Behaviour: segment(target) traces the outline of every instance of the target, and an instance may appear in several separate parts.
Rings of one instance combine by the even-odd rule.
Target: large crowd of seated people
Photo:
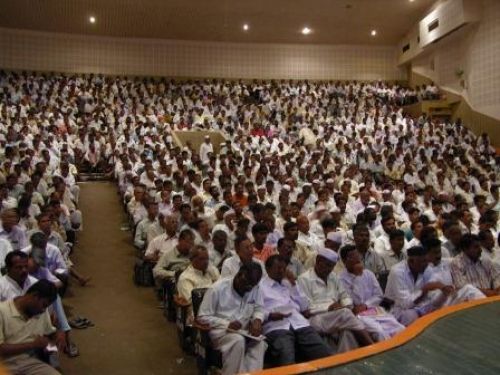
[[[463,123],[408,117],[401,105],[439,97],[439,90],[433,85],[415,90],[384,82],[234,81],[220,80],[178,81],[162,79],[2,72],[0,76],[0,183],[1,203],[0,259],[7,272],[0,281],[0,310],[3,333],[0,352],[9,368],[28,374],[30,368],[45,365],[26,354],[47,344],[45,337],[56,332],[48,319],[22,339],[6,330],[15,308],[29,318],[52,303],[59,319],[64,312],[50,286],[70,274],[83,283],[87,280],[72,267],[67,242],[74,242],[81,223],[76,178],[77,172],[104,173],[115,179],[131,224],[132,240],[140,255],[141,276],[150,273],[156,290],[173,281],[176,301],[189,307],[186,323],[207,330],[212,347],[221,353],[223,374],[232,374],[315,359],[365,346],[391,338],[420,317],[445,306],[500,294],[498,159],[486,133],[476,137]],[[225,142],[214,145],[209,135],[196,150],[189,141],[183,146],[174,143],[173,131],[216,130],[224,134]],[[191,306],[193,291],[207,288],[199,306]],[[68,334],[56,336],[68,346]],[[52,282],[40,284],[36,278]]]

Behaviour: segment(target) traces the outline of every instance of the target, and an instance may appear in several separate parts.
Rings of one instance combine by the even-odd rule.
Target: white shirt
[[[12,251],[13,251],[13,249],[11,243],[7,240],[3,238],[0,238],[0,268],[6,267],[5,266],[5,259],[6,255]]]
[[[358,276],[354,274],[350,273],[345,269],[340,276],[342,284],[356,305],[364,304],[368,307],[375,307],[379,305],[383,298],[383,293],[379,283],[373,272],[365,269],[362,274]]]
[[[31,286],[39,280],[29,275],[27,277],[22,287],[15,281],[7,275],[3,275],[5,276],[0,277],[0,301],[10,300],[16,297],[24,295]]]
[[[280,283],[266,276],[260,282],[259,286],[261,291],[265,316],[265,322],[263,328],[265,334],[277,330],[289,330],[291,326],[295,330],[309,326],[309,321],[299,312],[306,310],[309,304],[307,298],[299,289],[297,285],[292,286],[288,280],[284,279]],[[291,315],[280,320],[274,321],[266,320],[271,312],[276,312],[291,313]]]
[[[147,257],[152,256],[157,253],[160,258],[164,253],[173,249],[177,246],[178,238],[176,237],[171,237],[166,233],[156,237],[149,243],[144,255]]]
[[[221,270],[221,278],[234,277],[239,270],[243,264],[238,254],[234,254],[223,262]],[[253,257],[253,261],[259,264],[263,271],[263,275],[265,275],[265,268],[261,261]]]
[[[413,302],[422,295],[422,289],[425,283],[423,274],[419,274],[416,281],[415,281],[409,268],[407,260],[404,260],[392,267],[389,274],[385,293],[386,297],[394,301],[394,305],[392,311],[396,314],[404,310],[419,307],[424,307],[429,302],[426,298],[417,305]]]
[[[234,321],[238,321],[242,324],[242,328],[245,328],[251,320],[256,319],[264,320],[264,314],[262,304],[262,299],[259,287],[255,287],[249,292],[242,297],[234,290],[233,283],[233,278],[225,278],[218,281],[211,286],[205,294],[198,313],[198,317],[201,322],[205,324],[209,324],[211,328],[227,328],[230,322]]]
[[[328,276],[326,284],[320,277],[318,277],[314,269],[312,268],[300,275],[298,279],[298,282],[300,289],[306,296],[310,305],[310,309],[311,313],[327,311],[329,306],[334,302],[338,302],[343,306],[349,306],[353,303],[349,295],[345,290],[340,281],[334,272],[331,272]]]
[[[213,145],[210,143],[203,142],[200,146],[200,158],[202,163],[208,162],[209,160],[208,154],[211,153],[213,153]]]

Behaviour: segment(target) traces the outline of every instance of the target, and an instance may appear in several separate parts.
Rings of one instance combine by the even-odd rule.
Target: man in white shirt
[[[211,143],[209,134],[204,137],[204,141],[200,146],[200,158],[202,163],[207,164],[209,163],[210,157],[209,159],[209,154],[213,154],[214,150],[213,151],[213,146]]]
[[[49,343],[49,337],[53,339],[56,329],[52,325],[47,308],[57,297],[56,287],[47,280],[41,280],[31,286],[24,295],[0,303],[0,329],[2,333],[0,345],[0,354],[3,363],[11,373],[16,374],[33,375],[37,374],[56,375],[60,373],[33,355],[33,351],[45,349]]]
[[[313,268],[300,275],[298,281],[300,289],[308,299],[309,305],[308,310],[311,316],[308,321],[315,330],[324,334],[330,334],[341,333],[340,341],[338,347],[338,351],[342,352],[354,349],[359,346],[364,346],[372,344],[373,342],[363,323],[357,319],[352,310],[353,301],[345,290],[337,276],[333,270],[339,259],[338,254],[333,250],[326,248],[321,248],[318,254]],[[353,334],[351,335],[344,335],[345,330]],[[355,340],[351,339],[354,334]]]
[[[6,262],[7,274],[1,277],[0,278],[0,301],[5,301],[25,294],[28,289],[35,283],[37,282],[37,279],[28,274],[28,255],[19,251],[9,253],[11,254],[6,257]]]
[[[374,242],[374,249],[382,258],[385,255],[390,254],[391,252],[390,236],[389,235],[392,230],[396,229],[395,220],[393,216],[386,216],[381,219],[381,224],[383,231],[379,236]],[[406,245],[403,249],[405,250]]]
[[[236,254],[233,255],[225,260],[222,265],[221,274],[222,279],[223,278],[235,276],[238,271],[242,265],[251,263],[252,262],[258,263],[262,268],[264,274],[264,267],[261,261],[253,257],[253,247],[252,243],[248,238],[244,237],[237,237],[234,242],[235,244]]]
[[[135,230],[134,240],[134,244],[139,250],[143,250],[147,245],[147,234],[150,227],[158,222],[158,202],[150,201],[145,204],[145,206],[147,209],[147,216],[138,223]]]
[[[436,309],[434,302],[428,295],[432,290],[441,290],[445,295],[449,295],[453,290],[453,286],[447,286],[439,282],[430,282],[426,283],[424,276],[424,272],[427,266],[426,250],[422,247],[413,247],[407,250],[408,259],[393,266],[390,271],[385,292],[385,296],[394,302],[391,312],[403,325],[408,326],[420,317],[433,311]]]
[[[384,263],[388,273],[392,267],[396,264],[406,259],[406,255],[403,249],[405,245],[405,235],[403,231],[398,229],[395,229],[389,233],[390,248],[390,252],[383,255]]]
[[[371,246],[370,239],[370,233],[368,227],[363,223],[359,223],[354,225],[352,230],[354,243],[356,247],[362,258],[365,269],[369,269],[371,271],[377,276],[381,274],[386,272],[386,268],[382,257],[376,252],[375,252]]]
[[[364,269],[360,256],[353,245],[345,245],[341,251],[341,256],[346,268],[340,276],[342,284],[352,299],[353,303],[353,311],[357,316],[365,325],[368,331],[379,341],[387,339],[402,331],[405,327],[396,320],[395,317],[385,311],[380,305],[383,299],[383,293],[378,281],[372,271]]]
[[[308,309],[309,305],[307,298],[301,292],[293,279],[285,279],[287,263],[278,255],[273,255],[266,260],[266,270],[268,275],[261,280],[259,287],[262,294],[265,317],[263,329],[269,343],[269,356],[273,366],[281,366],[296,363],[299,358],[306,361],[320,358],[331,355],[333,352],[314,329],[302,313]]]
[[[204,297],[198,313],[198,319],[200,323],[208,325],[210,329],[209,335],[215,348],[221,351],[223,364],[222,375],[228,375],[259,370],[263,368],[264,356],[267,346],[266,342],[260,338],[262,331],[262,323],[264,319],[264,313],[262,305],[262,298],[257,287],[262,275],[262,268],[254,262],[241,267],[234,277],[221,279],[210,287]],[[247,338],[241,334],[244,333],[257,339]]]
[[[231,251],[227,248],[228,238],[226,231],[221,230],[217,230],[213,232],[212,237],[211,246],[208,246],[208,251],[210,263],[219,270],[221,269],[224,261],[232,255]]]
[[[165,233],[155,238],[149,243],[144,255],[145,259],[156,262],[162,255],[171,250],[174,249],[177,244],[178,240],[177,232],[178,222],[177,216],[173,215],[165,217]]]
[[[466,284],[459,289],[455,289],[450,268],[451,260],[448,258],[442,259],[441,242],[439,239],[430,239],[423,244],[427,252],[427,256],[429,263],[424,275],[429,282],[433,282],[437,281],[443,283],[444,285],[453,287],[452,293],[448,295],[445,295],[439,290],[431,292],[430,296],[435,301],[435,305],[439,303],[442,306],[448,306],[472,300],[480,299],[486,297],[479,289],[470,284]]]

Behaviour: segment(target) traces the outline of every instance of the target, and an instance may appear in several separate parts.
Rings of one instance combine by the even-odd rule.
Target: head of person
[[[339,259],[338,254],[334,251],[328,248],[320,248],[316,257],[316,259],[314,268],[316,275],[322,279],[326,279],[330,275]]]
[[[326,235],[325,244],[324,242],[325,246],[326,247],[335,251],[335,252],[339,252],[338,251],[342,245],[344,238],[343,234],[340,232],[330,232]]]
[[[193,232],[189,229],[183,229],[179,234],[178,242],[177,245],[177,249],[180,253],[187,256],[194,245],[194,236]]]
[[[236,236],[241,236],[239,237],[246,236],[247,236],[250,220],[246,218],[242,218],[237,221],[237,225],[235,231]]]
[[[264,244],[266,241],[267,237],[269,233],[268,226],[263,223],[257,223],[253,225],[252,230],[252,234],[256,243],[259,244]]]
[[[389,234],[389,238],[392,251],[396,254],[400,254],[404,246],[405,242],[405,235],[403,231],[398,229],[393,229]]]
[[[46,249],[48,240],[46,235],[42,232],[36,232],[31,235],[30,239],[30,243],[31,243],[33,249],[40,249],[44,250]]]
[[[168,235],[172,237],[176,234],[178,226],[178,219],[176,215],[170,215],[165,217],[164,222],[165,230]]]
[[[477,235],[465,234],[461,238],[457,247],[459,251],[463,252],[471,261],[475,263],[480,259],[482,251],[480,241]]]
[[[364,267],[361,256],[354,245],[344,245],[340,250],[340,255],[343,262],[348,272],[357,275],[361,275],[363,271]]]
[[[304,215],[299,215],[296,220],[297,224],[298,230],[303,233],[306,234],[308,233],[310,228],[310,224],[308,218]]]
[[[389,234],[392,230],[396,229],[395,220],[393,216],[392,215],[388,215],[383,217],[382,216],[381,223],[382,227],[385,233]]]
[[[192,248],[190,255],[191,264],[193,268],[202,272],[206,272],[207,269],[209,264],[209,257],[208,252],[205,246],[199,245],[197,245]]]
[[[442,228],[444,236],[455,246],[458,246],[462,236],[462,232],[459,225],[456,222],[452,221],[448,221],[444,223]]]
[[[217,230],[213,233],[212,237],[212,241],[214,249],[222,254],[225,250],[227,245],[227,241],[228,237],[226,232],[222,230]]]
[[[10,278],[17,282],[20,286],[25,284],[24,283],[28,275],[28,255],[22,251],[17,250],[7,253],[5,258],[5,262],[7,274]]]
[[[441,245],[441,241],[437,238],[431,238],[422,244],[425,249],[426,249],[428,262],[436,266],[437,265],[441,262],[442,256]]]
[[[358,251],[363,252],[364,252],[369,248],[370,244],[370,233],[368,228],[365,223],[354,224],[352,231],[353,229],[353,237],[355,245]]]
[[[484,230],[481,230],[478,234],[478,238],[481,244],[481,246],[490,251],[494,248],[495,244],[495,240],[493,235],[491,231],[488,229]]]
[[[49,211],[45,211],[43,212],[37,216],[37,223],[39,230],[46,234],[46,235],[50,234],[51,230],[52,223],[51,218]]]
[[[253,247],[251,241],[246,237],[237,237],[234,242],[236,252],[240,259],[243,264],[247,264],[253,261]]]
[[[14,226],[18,224],[19,220],[19,217],[15,209],[6,209],[1,212],[0,217],[2,224],[3,228],[8,232],[12,230]]]
[[[277,244],[277,248],[278,254],[287,262],[285,263],[289,263],[293,254],[294,243],[293,241],[286,238],[280,238]]]
[[[158,207],[158,203],[153,201],[150,201],[147,205],[147,210],[149,218],[155,219],[158,215],[159,210]]]
[[[370,202],[370,198],[371,200],[370,192],[366,189],[362,189],[359,194],[359,198],[362,204],[366,207]]]
[[[238,294],[242,296],[251,291],[259,282],[262,276],[262,267],[258,263],[254,262],[250,262],[250,263],[242,265],[237,273],[234,277],[233,282],[233,287]]]
[[[420,239],[422,231],[424,227],[424,225],[421,220],[417,220],[411,223],[411,229],[414,237],[418,239]]]
[[[54,284],[47,280],[40,280],[34,284],[30,287],[26,293],[22,298],[22,308],[24,313],[30,317],[38,315],[42,313],[56,300],[57,296],[57,289]]]
[[[270,256],[266,261],[265,265],[268,276],[272,279],[278,282],[282,281],[286,274],[287,263],[280,255],[276,254]]]
[[[416,275],[423,273],[426,268],[428,264],[426,251],[424,247],[420,246],[413,246],[415,247],[410,247],[407,251],[408,258],[407,262],[411,272]]]
[[[291,221],[289,221],[284,224],[283,228],[284,232],[284,237],[288,239],[293,241],[297,240],[298,236],[298,227],[296,223]]]

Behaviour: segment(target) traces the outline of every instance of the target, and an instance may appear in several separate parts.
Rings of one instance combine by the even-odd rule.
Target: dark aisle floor
[[[131,243],[130,232],[120,231],[125,216],[113,183],[101,182],[81,183],[81,207],[84,219],[84,231],[79,234],[79,242],[72,258],[78,271],[93,278],[88,286],[83,288],[73,282],[63,302],[70,315],[82,315],[95,322],[95,327],[79,330],[73,330],[72,335],[80,350],[80,356],[74,359],[68,359],[65,355],[61,355],[61,364],[65,375],[124,374],[138,375],[147,374],[196,374],[195,359],[185,355],[179,348],[174,324],[165,321],[151,288],[136,288],[132,281],[132,273],[135,251]]]

